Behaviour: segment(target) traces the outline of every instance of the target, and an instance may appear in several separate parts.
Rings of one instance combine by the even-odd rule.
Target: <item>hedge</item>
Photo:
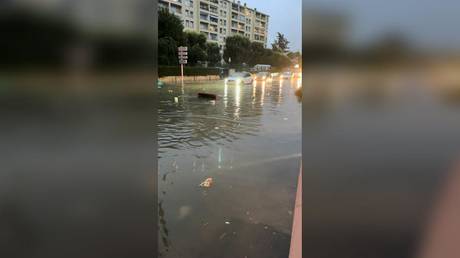
[[[192,67],[184,66],[184,76],[198,76],[215,75],[219,75],[220,73],[220,69],[218,68],[195,67]],[[179,76],[181,75],[180,70],[180,66],[159,66],[158,69],[158,73],[159,77],[174,76]]]

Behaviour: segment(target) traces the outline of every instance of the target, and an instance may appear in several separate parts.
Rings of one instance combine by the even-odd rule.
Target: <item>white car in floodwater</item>
[[[225,79],[225,83],[228,84],[232,83],[237,84],[243,83],[244,84],[252,84],[253,82],[253,78],[251,74],[247,72],[239,72],[232,74],[232,75]]]

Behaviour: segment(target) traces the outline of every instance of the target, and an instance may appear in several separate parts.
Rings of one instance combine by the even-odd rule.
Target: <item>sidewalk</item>
[[[302,258],[302,166],[301,166],[298,179],[298,183],[296,196],[294,212],[291,239],[290,251],[289,258]]]

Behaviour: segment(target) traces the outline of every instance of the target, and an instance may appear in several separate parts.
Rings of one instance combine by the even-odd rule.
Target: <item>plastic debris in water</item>
[[[200,184],[199,186],[202,187],[208,188],[212,186],[213,180],[212,178],[208,178],[201,183]]]
[[[176,103],[178,103],[178,97],[174,97],[175,104]]]

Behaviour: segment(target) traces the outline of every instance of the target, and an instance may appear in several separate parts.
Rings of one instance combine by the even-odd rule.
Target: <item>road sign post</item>
[[[184,80],[184,64],[187,64],[188,56],[188,47],[184,46],[180,46],[179,48],[178,46],[178,53],[179,63],[181,66],[181,80],[183,86]]]

